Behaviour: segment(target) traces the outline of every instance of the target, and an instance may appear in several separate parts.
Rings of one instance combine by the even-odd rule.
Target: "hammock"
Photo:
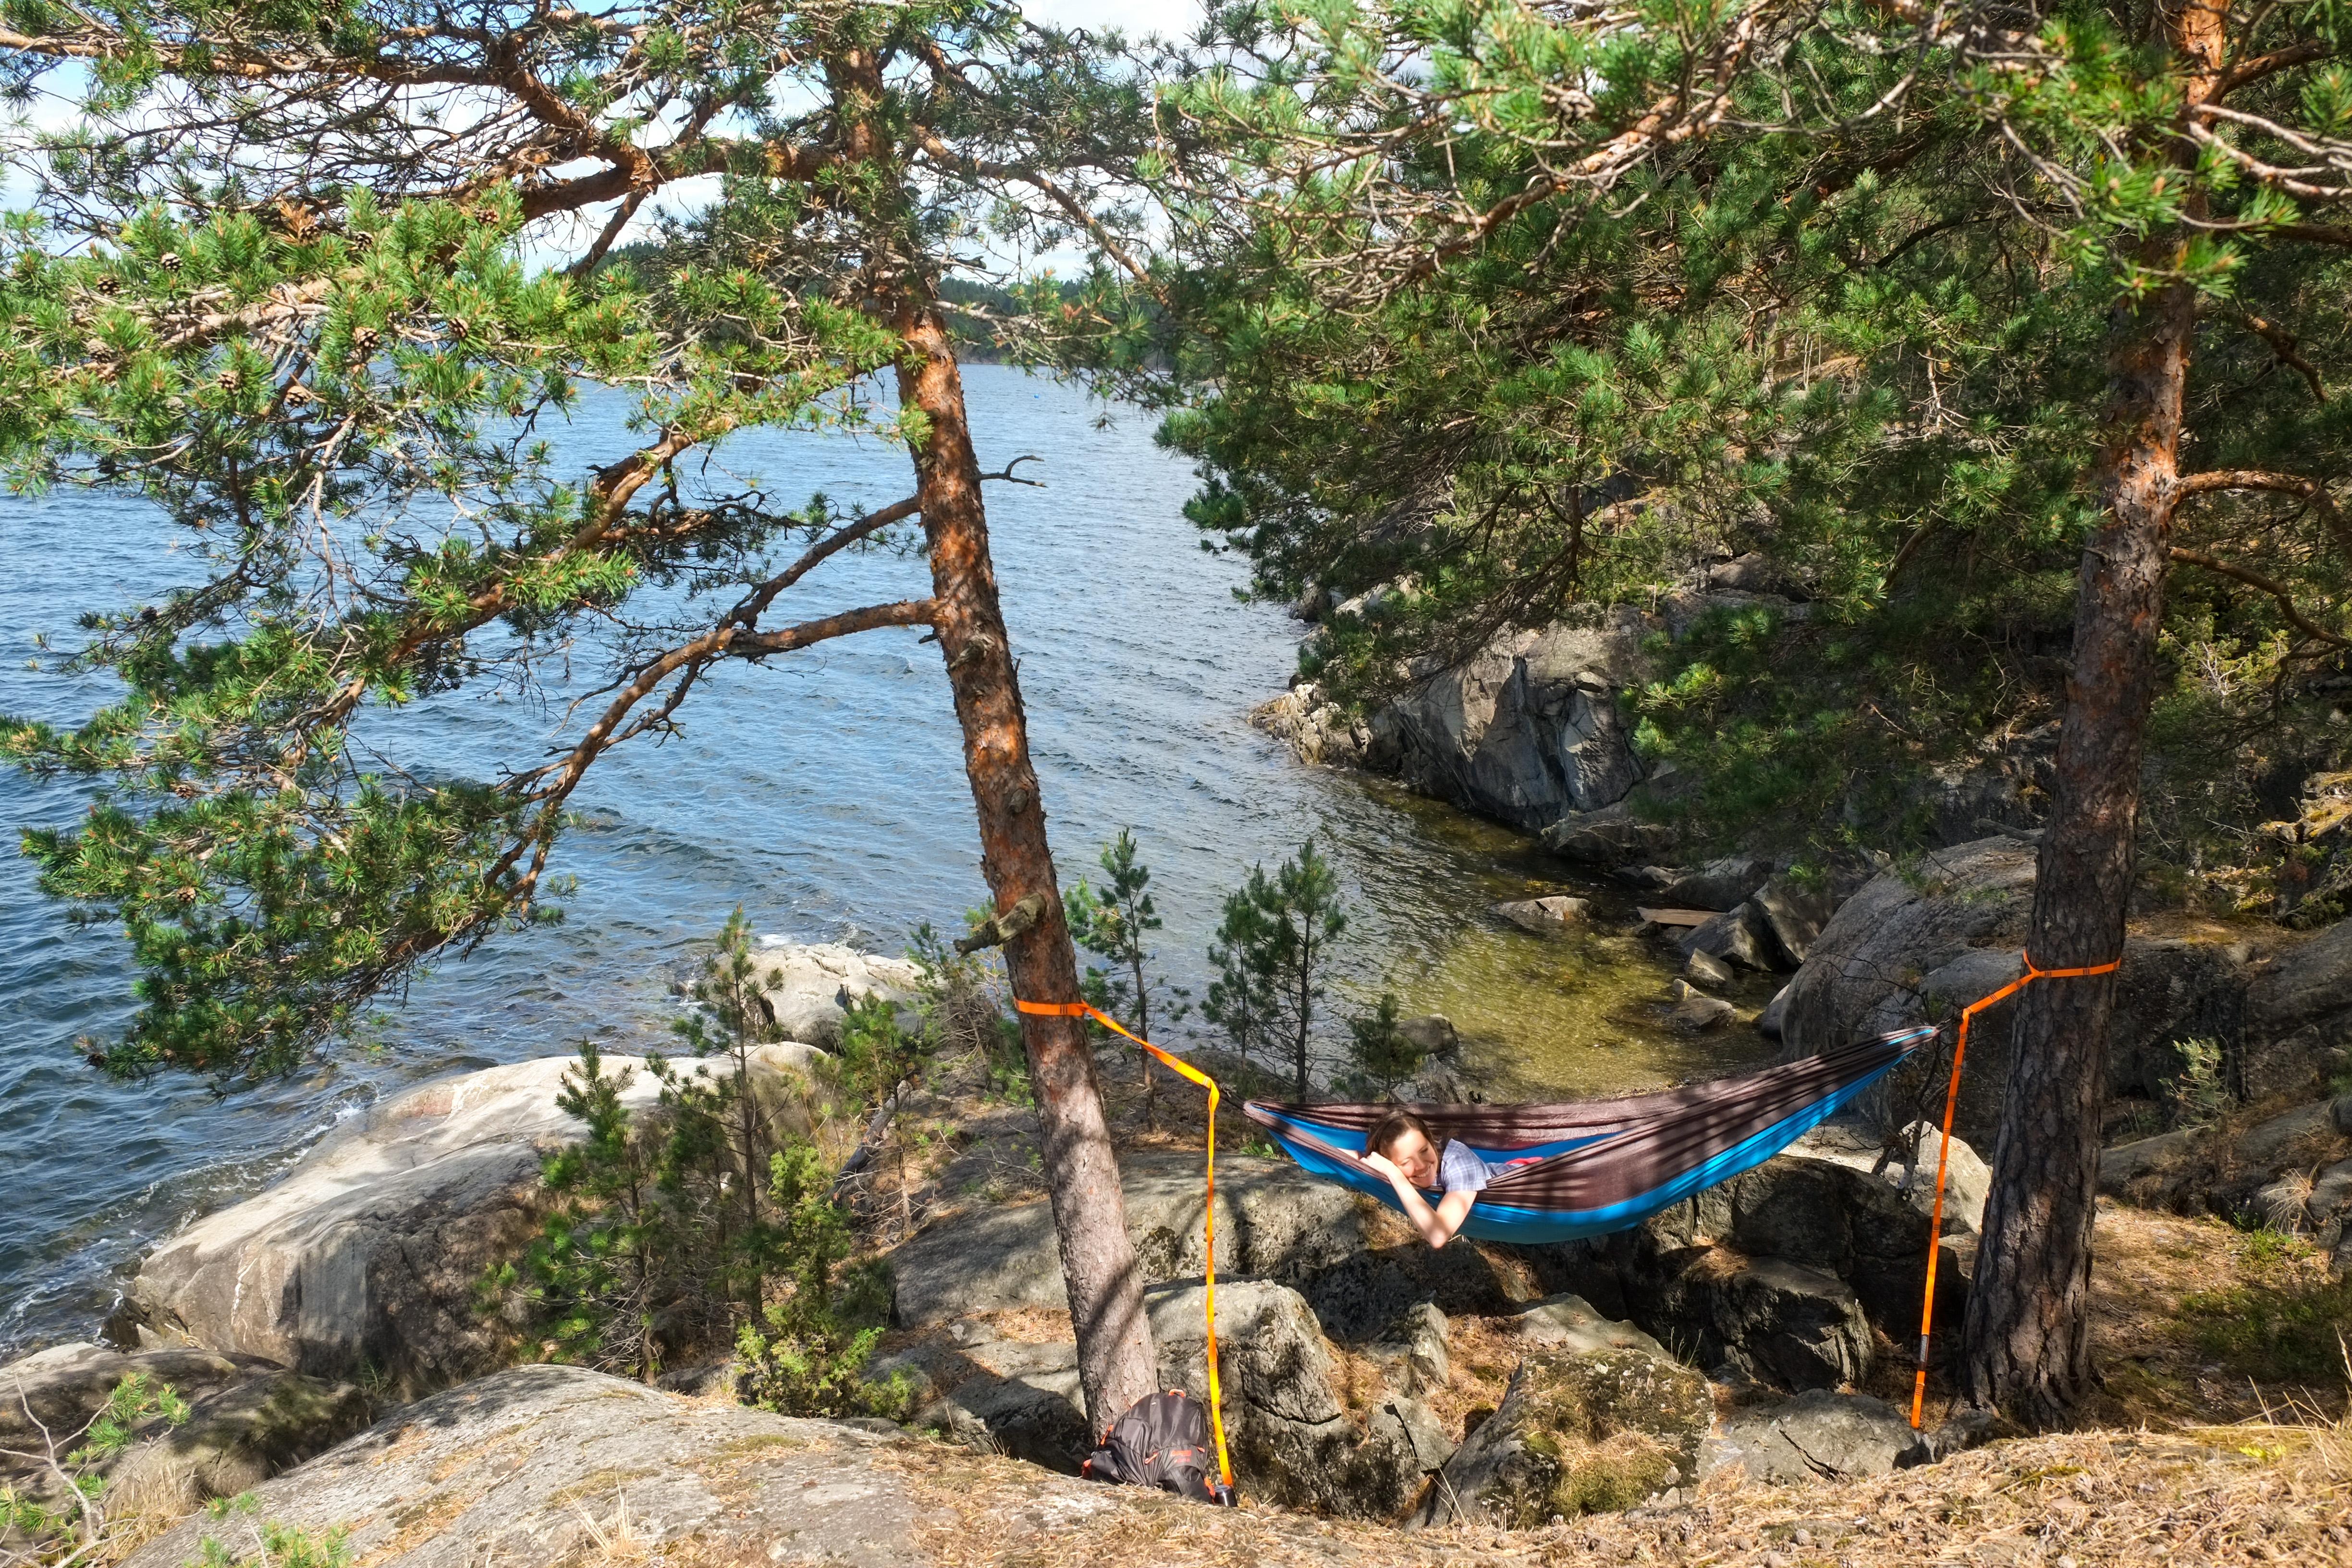
[[[1511,1166],[1479,1194],[1461,1233],[1486,1240],[1549,1243],[1630,1228],[1672,1205],[1759,1165],[1847,1105],[1937,1034],[1936,1026],[1921,1025],[1761,1070],[1647,1095],[1554,1105],[1411,1105],[1437,1140],[1459,1140],[1490,1163]],[[1395,1105],[1359,1104],[1286,1105],[1251,1100],[1243,1109],[1304,1168],[1400,1207],[1389,1181],[1362,1162],[1366,1136]]]

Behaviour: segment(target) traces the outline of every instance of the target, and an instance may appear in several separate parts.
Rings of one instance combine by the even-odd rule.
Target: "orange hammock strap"
[[[2095,976],[2117,971],[2121,958],[2095,965],[2049,969],[2037,968],[2028,952],[2021,952],[2025,971],[2015,980],[1963,1008],[1958,1016],[1949,1084],[1943,1120],[1927,1256],[1920,1332],[1917,1346],[1910,1423],[1914,1431],[1921,1427],[1931,1344],[1935,1286],[1940,1248],[1941,1225],[1952,1131],[1964,1057],[1973,1016],[2004,1001],[2038,979]]]
[[[1034,1016],[1090,1018],[1136,1044],[1175,1072],[1203,1089],[1208,1096],[1206,1197],[1204,1209],[1206,1363],[1211,1420],[1222,1479],[1229,1492],[1234,1485],[1222,1415],[1215,1314],[1214,1237],[1214,1182],[1215,1120],[1221,1091],[1214,1080],[1200,1069],[1132,1033],[1108,1014],[1085,1002],[1039,1003],[1015,998],[1016,1011]]]

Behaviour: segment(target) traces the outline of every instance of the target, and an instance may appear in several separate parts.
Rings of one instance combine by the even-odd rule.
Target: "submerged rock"
[[[1475,1429],[1445,1466],[1416,1519],[1423,1525],[1487,1521],[1507,1528],[1536,1528],[1558,1518],[1627,1508],[1696,1478],[1700,1449],[1713,1417],[1712,1399],[1703,1377],[1671,1360],[1639,1348],[1587,1350],[1538,1349],[1521,1361],[1496,1411]]]
[[[1541,898],[1499,903],[1493,907],[1495,912],[1523,929],[1540,934],[1557,934],[1580,925],[1587,917],[1589,906],[1584,900],[1563,895],[1555,895]]]

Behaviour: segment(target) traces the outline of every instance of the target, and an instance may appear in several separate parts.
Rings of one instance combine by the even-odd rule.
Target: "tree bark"
[[[2108,331],[2109,399],[2096,473],[2105,515],[2082,558],[2068,699],[2061,727],[2052,814],[2041,841],[2027,952],[2044,970],[2101,964],[2120,956],[2125,940],[2146,725],[2155,687],[2157,651],[2196,302],[2194,289],[2178,282],[2114,307]],[[2089,1289],[2106,1054],[2116,975],[2036,982],[2020,995],[2012,1030],[2012,1064],[1995,1142],[1991,1186],[1963,1331],[1959,1392],[1969,1405],[2000,1408],[2032,1427],[2062,1424],[2098,1384],[2088,1352]],[[2166,23],[2174,53],[2191,68],[2190,103],[2207,97],[2222,57],[2221,13],[2178,0]],[[2151,236],[2140,258],[2162,268],[2179,263],[2180,235]]]
[[[991,560],[979,468],[970,437],[959,370],[934,302],[909,290],[901,300],[897,326],[907,346],[897,370],[901,406],[920,409],[929,428],[913,458],[939,614],[935,623],[964,738],[966,767],[978,815],[985,877],[999,911],[1036,895],[1041,917],[1004,945],[1013,993],[1024,999],[1061,1002],[1079,997],[1077,972],[1026,740],[1024,715]],[[1119,1176],[1081,1018],[1024,1015],[1020,1020],[1044,1137],[1043,1159],[1078,1349],[1081,1378],[1090,1422],[1097,1431],[1157,1388],[1156,1362],[1125,1218]]]

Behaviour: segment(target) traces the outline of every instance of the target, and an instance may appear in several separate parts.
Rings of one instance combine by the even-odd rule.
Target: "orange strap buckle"
[[[1946,1110],[1944,1114],[1927,1258],[1920,1334],[1917,1345],[1910,1425],[1915,1431],[1921,1427],[1931,1342],[1934,1295],[1940,1247],[1941,1224],[1952,1131],[1962,1066],[1973,1016],[1993,1006],[2040,979],[2095,976],[2117,971],[2121,958],[2100,964],[2053,969],[2037,968],[2028,952],[2021,952],[2025,973],[2010,984],[1968,1005],[1959,1014]]]
[[[1221,1478],[1229,1493],[1234,1487],[1222,1415],[1215,1314],[1214,1240],[1214,1161],[1215,1119],[1221,1091],[1213,1079],[1196,1068],[1132,1033],[1108,1014],[1085,1002],[1043,1003],[1015,998],[1015,1010],[1030,1016],[1090,1018],[1132,1042],[1176,1073],[1205,1089],[1207,1096],[1207,1162],[1204,1244],[1206,1250],[1205,1274],[1206,1358],[1210,1411]]]

